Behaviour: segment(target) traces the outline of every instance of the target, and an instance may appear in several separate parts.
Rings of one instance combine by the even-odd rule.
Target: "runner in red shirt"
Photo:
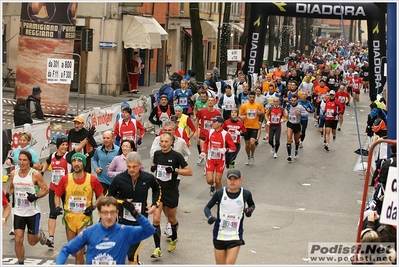
[[[338,92],[336,92],[336,98],[339,102],[341,105],[341,109],[343,110],[341,114],[339,114],[339,122],[338,131],[341,131],[341,129],[343,122],[343,114],[345,110],[346,104],[350,102],[351,98],[350,94],[346,91],[346,89],[344,85],[340,85]]]
[[[139,120],[133,119],[131,118],[132,110],[131,108],[127,107],[126,107],[122,110],[122,114],[123,118],[119,119],[120,120],[116,122],[114,129],[114,135],[115,139],[117,139],[119,135],[121,141],[122,140],[126,139],[131,140],[133,140],[137,148],[142,142],[142,137],[143,137],[145,133],[145,129],[144,127]]]
[[[196,121],[196,128],[197,130],[194,136],[197,140],[197,143],[201,144],[200,145],[201,150],[202,152],[203,145],[205,140],[208,135],[209,130],[213,128],[212,127],[211,119],[217,116],[221,116],[221,113],[217,109],[215,105],[215,100],[213,97],[209,97],[208,100],[208,107],[204,108],[202,108],[199,112],[198,110]],[[203,158],[199,157],[197,164],[200,165],[204,160]]]
[[[325,126],[324,149],[329,152],[329,147],[330,135],[331,131],[333,135],[333,141],[337,140],[336,139],[336,132],[338,121],[338,114],[342,114],[343,112],[340,102],[336,99],[335,98],[335,92],[336,91],[332,90],[329,93],[329,97],[325,100],[326,102],[323,113],[324,113],[326,117]]]
[[[209,132],[205,139],[200,157],[206,158],[206,180],[210,187],[210,195],[214,194],[215,190],[222,188],[222,184],[221,180],[225,167],[225,155],[226,151],[233,152],[237,149],[231,135],[227,131],[223,130],[222,126],[224,122],[224,118],[220,115],[211,119],[212,124],[212,128]],[[214,177],[215,171],[216,173]]]
[[[351,81],[352,89],[353,93],[353,97],[356,102],[360,102],[359,101],[360,92],[362,83],[362,78],[360,78],[358,72],[354,72],[353,75],[354,73],[353,79]]]
[[[243,123],[238,117],[238,109],[234,107],[231,111],[231,115],[229,119],[225,121],[223,125],[223,129],[230,133],[234,142],[236,147],[236,151],[232,152],[227,152],[226,155],[226,167],[230,169],[236,168],[235,167],[235,161],[238,154],[240,150],[241,145],[240,142],[240,137],[241,133],[246,133],[246,128]]]

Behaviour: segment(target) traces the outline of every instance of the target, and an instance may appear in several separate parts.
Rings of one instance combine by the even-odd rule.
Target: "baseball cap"
[[[358,71],[357,73],[356,71],[352,74],[357,75],[358,75]]]
[[[77,121],[76,122],[84,123],[84,118],[80,116],[76,116],[73,121],[73,122]]]
[[[329,95],[335,95],[335,91],[334,90],[330,90],[329,93]]]
[[[237,169],[229,169],[227,173],[227,178],[230,179],[228,178],[233,177],[237,179],[241,178],[241,172]]]
[[[219,116],[217,116],[213,118],[212,117],[211,121],[216,122],[224,123],[224,121],[223,117]]]

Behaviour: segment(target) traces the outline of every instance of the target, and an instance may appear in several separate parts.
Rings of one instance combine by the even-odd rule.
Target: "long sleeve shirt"
[[[94,172],[98,167],[102,168],[102,171],[98,174],[98,180],[102,183],[104,183],[109,185],[112,181],[111,177],[107,177],[107,166],[111,163],[114,158],[114,157],[118,156],[119,151],[119,147],[115,145],[112,146],[111,150],[107,151],[105,150],[104,145],[102,145],[95,151],[92,162]]]

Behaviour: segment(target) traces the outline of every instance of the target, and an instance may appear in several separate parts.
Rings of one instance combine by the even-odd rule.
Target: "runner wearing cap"
[[[225,154],[227,151],[232,152],[236,151],[236,147],[234,142],[229,132],[225,131],[222,127],[224,120],[222,116],[217,116],[211,119],[212,124],[212,128],[207,135],[203,145],[202,150],[201,157],[206,158],[206,180],[210,187],[210,195],[213,195],[214,191],[222,187],[221,179],[225,168]]]
[[[55,215],[59,215],[63,213],[63,218],[62,222],[65,227],[68,242],[74,238],[86,228],[93,224],[93,220],[92,213],[97,205],[98,200],[103,197],[103,187],[96,177],[84,171],[84,169],[87,163],[86,157],[81,153],[74,153],[71,158],[72,172],[62,177],[55,192],[54,203],[56,208],[50,212]],[[84,248],[75,254],[75,264],[84,264]],[[60,199],[65,193],[65,202],[62,209],[61,206]],[[94,195],[98,198],[93,202]]]
[[[235,264],[240,248],[240,246],[245,245],[243,238],[243,234],[244,230],[243,226],[244,216],[251,217],[255,208],[255,204],[250,191],[239,186],[241,185],[243,179],[241,173],[238,169],[229,169],[227,173],[227,187],[217,190],[203,210],[209,225],[214,223],[213,234],[213,239],[215,258],[216,264]],[[217,213],[216,217],[212,215],[211,210],[215,204],[217,207]]]
[[[71,169],[71,165],[69,164],[72,153],[68,153],[68,140],[65,136],[61,136],[57,138],[56,143],[57,151],[53,153],[47,158],[41,171],[42,175],[48,170],[51,164],[51,179],[49,189],[49,206],[51,212],[55,209],[54,198],[57,187],[60,180],[64,175],[69,174]],[[57,214],[49,212],[48,229],[49,236],[46,243],[48,247],[54,248],[54,235],[56,227]],[[85,138],[74,148],[74,152],[78,152],[85,147],[89,140]],[[65,197],[63,194],[61,197],[63,204],[65,203]]]
[[[338,92],[336,92],[336,97],[340,103],[343,110],[342,113],[339,114],[339,122],[338,131],[341,131],[341,129],[343,122],[343,116],[347,103],[350,103],[351,98],[350,94],[346,91],[346,89],[344,85],[340,85]]]
[[[171,116],[171,115],[175,114],[174,108],[168,104],[168,100],[166,95],[161,95],[160,98],[160,105],[157,105],[157,107],[153,109],[150,115],[149,116],[149,121],[153,124],[155,125],[155,134],[159,134],[163,122],[169,120]]]
[[[125,107],[126,107],[130,108],[130,104],[128,102],[124,101],[123,103],[122,101],[121,108],[121,112],[117,114],[115,122],[113,128],[114,128],[117,121],[123,117],[122,112]],[[115,140],[115,145],[119,146],[120,144],[120,138],[116,139]],[[134,115],[135,114],[131,114],[131,118],[133,119],[137,119],[136,118]]]
[[[215,100],[213,97],[209,97],[211,98],[208,98],[208,105],[207,107],[200,110],[196,115],[197,115],[196,122],[196,127],[197,131],[194,136],[197,140],[197,141],[200,145],[200,153],[201,153],[204,141],[209,132],[212,128],[212,126],[211,119],[217,116],[221,116],[221,113],[217,109],[215,106]],[[197,164],[199,165],[204,161],[204,157],[199,157]]]
[[[280,146],[280,140],[281,134],[282,122],[286,122],[288,118],[286,109],[280,106],[280,98],[276,96],[273,100],[273,105],[268,107],[265,114],[266,124],[269,129],[270,136],[269,137],[269,143],[272,147],[271,152],[274,158],[278,157],[277,153]]]
[[[325,126],[325,134],[324,138],[325,142],[324,145],[324,149],[329,152],[329,148],[330,134],[332,131],[333,137],[333,141],[337,140],[336,139],[336,131],[338,123],[338,114],[342,114],[343,110],[340,103],[337,98],[336,100],[335,97],[335,92],[334,90],[330,90],[329,95],[329,99],[326,99],[326,104],[323,111],[326,117]]]
[[[74,151],[77,146],[86,138],[88,138],[87,144],[79,151],[86,156],[87,163],[85,168],[85,172],[91,173],[91,158],[93,157],[95,150],[98,146],[93,136],[95,132],[95,127],[93,126],[89,129],[84,128],[85,121],[82,116],[76,116],[73,121],[74,123],[74,129],[69,130],[68,137],[68,146],[69,144],[68,151],[70,152]],[[90,136],[88,135],[91,131]]]
[[[142,139],[145,133],[145,129],[141,122],[139,120],[131,118],[132,110],[131,108],[127,108],[125,107],[122,112],[123,116],[120,120],[116,122],[114,129],[114,137],[115,139],[120,138],[120,140],[126,139],[133,140],[137,148],[142,143]]]

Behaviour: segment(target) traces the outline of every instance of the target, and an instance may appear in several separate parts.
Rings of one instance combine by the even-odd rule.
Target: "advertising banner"
[[[42,91],[41,97],[42,105],[54,104],[67,107],[69,100],[70,83],[63,83],[47,83],[47,60],[53,58],[61,58],[71,60],[73,55],[63,55],[55,54],[52,52],[73,53],[75,34],[77,3],[23,2],[21,6],[20,33],[18,44],[16,80],[16,96],[25,98],[31,94],[33,86],[39,86]],[[49,110],[43,109],[44,113],[52,113],[57,115],[66,114],[66,107],[65,109]]]

